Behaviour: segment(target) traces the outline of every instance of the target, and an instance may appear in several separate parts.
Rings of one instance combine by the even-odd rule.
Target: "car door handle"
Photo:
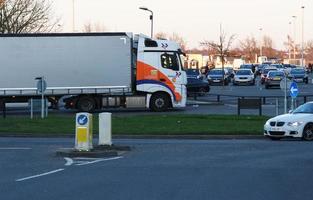
[[[162,82],[166,82],[166,80],[162,78],[159,80]]]

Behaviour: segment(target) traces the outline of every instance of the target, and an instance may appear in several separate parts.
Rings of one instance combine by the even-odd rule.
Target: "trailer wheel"
[[[170,102],[169,96],[163,93],[155,93],[157,94],[153,94],[150,101],[150,109],[157,112],[161,112],[167,110],[169,108]]]
[[[86,112],[90,112],[94,111],[96,107],[96,103],[94,99],[94,98],[86,96],[83,96],[82,98],[81,96],[77,102],[77,107],[79,111]]]

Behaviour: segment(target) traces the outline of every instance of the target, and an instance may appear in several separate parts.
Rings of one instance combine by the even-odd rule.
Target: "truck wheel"
[[[165,94],[161,93],[157,93],[157,94],[152,95],[150,102],[150,107],[153,111],[160,112],[167,110],[169,107],[169,97]]]
[[[79,111],[86,112],[91,112],[95,110],[96,106],[96,104],[94,98],[86,96],[82,96],[84,97],[80,97],[77,103],[77,109],[78,107]]]

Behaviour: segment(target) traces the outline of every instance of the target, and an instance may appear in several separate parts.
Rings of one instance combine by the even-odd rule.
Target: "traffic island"
[[[81,157],[96,158],[113,157],[122,155],[126,153],[127,152],[131,151],[131,147],[127,146],[109,145],[100,145],[96,146],[92,149],[88,151],[80,151],[73,148],[63,148],[56,151],[56,156],[67,157]]]

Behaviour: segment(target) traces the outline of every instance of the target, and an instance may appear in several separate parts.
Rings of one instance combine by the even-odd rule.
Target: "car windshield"
[[[274,72],[269,72],[269,77],[283,77],[284,75],[284,73],[282,72],[276,71],[272,71]]]
[[[209,73],[209,75],[222,75],[223,73],[222,72],[224,71],[220,70],[211,70]]]
[[[270,66],[278,68],[283,68],[283,66],[279,64],[273,64]]]
[[[313,103],[307,103],[305,104],[304,104],[295,109],[292,113],[294,114],[301,113],[312,113],[313,115]]]
[[[301,69],[293,69],[289,72],[292,74],[305,74],[305,70]]]
[[[242,65],[241,64],[240,69],[251,69],[252,67],[252,65]]]
[[[199,75],[200,71],[199,73],[199,70],[195,69],[189,69],[186,71],[187,75],[195,75],[195,76]]]
[[[237,75],[250,75],[251,74],[250,70],[238,70],[236,74]]]
[[[263,74],[266,74],[270,71],[276,71],[278,69],[272,68],[266,68],[263,70]]]

